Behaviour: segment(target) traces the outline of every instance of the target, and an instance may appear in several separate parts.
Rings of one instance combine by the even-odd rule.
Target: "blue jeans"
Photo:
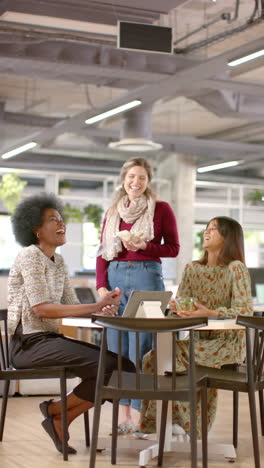
[[[108,268],[108,279],[109,287],[112,291],[116,287],[120,288],[122,292],[121,304],[117,315],[122,316],[125,307],[127,303],[131,291],[138,290],[162,291],[165,290],[162,275],[161,263],[154,261],[110,261]],[[135,333],[129,332],[123,332],[122,339],[122,352],[123,356],[128,358],[136,365],[136,343]],[[148,333],[140,333],[140,359],[142,363],[143,356],[152,348],[152,334]],[[118,353],[118,331],[109,329],[107,333],[108,350]],[[139,412],[142,400],[134,399],[130,401],[123,399],[119,402],[124,405],[130,405]]]

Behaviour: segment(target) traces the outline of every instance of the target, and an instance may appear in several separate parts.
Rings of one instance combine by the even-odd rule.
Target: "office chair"
[[[7,309],[0,309],[0,380],[4,381],[4,386],[0,422],[0,441],[2,441],[3,437],[8,398],[9,387],[12,380],[35,379],[60,379],[60,395],[62,403],[62,432],[63,460],[68,461],[67,426],[66,390],[66,384],[67,378],[76,378],[67,367],[58,366],[42,368],[16,369],[11,366],[9,360],[9,340],[7,326]],[[90,445],[89,423],[88,412],[84,413],[85,437],[86,446]]]
[[[239,325],[245,326],[246,338],[246,372],[238,367],[234,369],[226,368],[217,369],[201,366],[197,366],[197,373],[202,375],[207,374],[207,387],[231,391],[237,394],[240,392],[248,393],[249,406],[251,423],[255,468],[260,468],[260,460],[256,411],[255,392],[257,391],[263,395],[264,383],[264,329],[264,317],[259,317],[245,316],[239,315],[236,321]],[[261,420],[263,425],[264,410],[262,401],[261,412]],[[252,339],[250,334],[250,330],[254,330],[253,349],[252,346]],[[235,429],[237,435],[237,423]],[[237,407],[235,411],[238,411],[238,405]]]
[[[96,301],[96,299],[93,291],[92,288],[88,287],[75,287],[74,289],[77,296],[81,304],[82,303],[86,304],[95,303]]]
[[[202,432],[203,468],[207,468],[207,401],[206,376],[201,376],[197,379],[195,373],[193,335],[195,327],[207,325],[207,318],[169,319],[134,318],[99,316],[94,315],[93,320],[103,327],[102,342],[98,372],[92,435],[90,453],[90,468],[95,468],[97,443],[100,420],[101,404],[103,399],[113,400],[111,464],[116,464],[117,434],[119,401],[122,398],[134,398],[150,400],[162,400],[161,424],[160,429],[158,461],[158,466],[162,466],[168,403],[175,400],[190,401],[191,407],[190,435],[191,451],[191,468],[197,468],[197,446],[196,411],[197,393],[201,392],[202,412]],[[145,375],[140,373],[139,342],[139,332],[146,332],[153,333],[154,339],[154,375]],[[117,329],[118,333],[118,369],[114,371],[108,384],[104,386],[104,365],[107,348],[107,328]],[[189,345],[190,358],[189,362],[188,375],[178,375],[176,367],[176,332],[187,328],[190,330]],[[157,363],[158,349],[157,333],[168,332],[172,341],[172,370],[169,375],[158,375],[158,367]],[[136,333],[136,373],[130,373],[122,371],[122,335],[123,331]]]

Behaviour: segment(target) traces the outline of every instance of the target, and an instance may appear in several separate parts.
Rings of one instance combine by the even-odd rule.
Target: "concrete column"
[[[57,174],[50,174],[46,176],[45,181],[45,191],[48,193],[53,193],[57,195],[58,195],[58,186],[59,178]]]
[[[173,154],[159,163],[157,169],[157,177],[169,179],[171,183],[171,195],[170,199],[166,196],[160,193],[160,198],[170,203],[175,213],[177,221],[181,248],[178,256],[174,263],[175,283],[179,284],[183,270],[186,264],[192,260],[193,238],[194,211],[195,189],[196,167],[193,157],[180,154]],[[166,266],[166,260],[163,265]],[[170,270],[173,265],[171,263]]]

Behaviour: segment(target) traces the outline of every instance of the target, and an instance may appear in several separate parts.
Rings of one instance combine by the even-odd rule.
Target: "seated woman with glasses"
[[[13,335],[11,341],[11,361],[15,368],[37,368],[53,366],[69,366],[73,374],[81,378],[81,382],[67,395],[67,422],[69,426],[73,420],[93,406],[100,349],[92,344],[68,338],[59,333],[59,319],[66,317],[89,317],[94,313],[106,315],[116,315],[120,301],[121,291],[117,289],[110,291],[95,304],[80,304],[71,286],[66,267],[62,256],[54,251],[66,242],[66,227],[63,220],[63,207],[59,199],[52,195],[44,193],[25,198],[17,207],[12,217],[13,230],[17,241],[24,247],[18,255],[10,271],[8,283],[8,318],[9,330]],[[54,443],[58,451],[62,453],[62,426],[61,399],[51,400],[40,403],[40,410],[44,417],[42,425]],[[108,352],[106,363],[106,382],[108,381],[113,370],[117,368],[117,357],[114,353]],[[134,372],[134,365],[124,358],[124,364],[127,371]],[[68,453],[75,454],[76,450],[69,446]]]
[[[235,318],[238,314],[253,315],[250,278],[244,259],[244,245],[243,232],[239,223],[230,217],[216,217],[209,222],[204,232],[203,239],[204,254],[201,259],[186,265],[178,291],[176,296],[191,297],[196,297],[196,311],[177,311],[175,301],[171,301],[171,314],[177,314],[183,318],[204,316],[211,317]],[[195,332],[195,356],[197,365],[219,368],[227,364],[240,364],[244,361],[246,353],[245,344],[245,335],[243,330],[216,330]],[[182,434],[189,431],[190,421],[190,404],[186,402],[180,402],[174,401],[172,414],[174,434]],[[142,405],[140,430],[147,433],[156,432],[156,407],[154,401],[144,401]],[[187,369],[188,361],[188,340],[177,340],[176,348],[177,358],[177,370],[181,372]],[[208,389],[208,431],[215,419],[217,403],[217,389]],[[153,373],[153,352],[151,351],[144,356],[143,369],[144,373]],[[201,420],[200,405],[198,401],[197,414],[198,437],[200,436]]]

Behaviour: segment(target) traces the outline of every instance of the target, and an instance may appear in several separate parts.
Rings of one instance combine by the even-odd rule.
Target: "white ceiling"
[[[136,98],[142,99],[146,114],[130,113],[126,117],[131,120],[134,115],[138,123],[132,132],[151,134],[151,119],[144,121],[144,116],[152,116],[152,139],[164,145],[162,151],[149,153],[150,158],[160,161],[175,151],[193,156],[198,166],[235,159],[243,160],[242,164],[232,169],[210,173],[210,177],[245,177],[263,182],[264,172],[264,57],[234,68],[227,66],[228,61],[264,47],[264,0],[144,0],[100,0],[96,1],[76,0],[10,0],[0,4],[0,153],[5,152],[32,140],[38,143],[37,149],[0,162],[2,167],[100,171],[116,173],[121,164],[130,154],[109,149],[108,143],[119,139],[124,123],[123,117],[116,117],[88,127],[83,120],[97,113]],[[117,20],[124,20],[173,27],[174,51],[172,55],[116,49]]]

